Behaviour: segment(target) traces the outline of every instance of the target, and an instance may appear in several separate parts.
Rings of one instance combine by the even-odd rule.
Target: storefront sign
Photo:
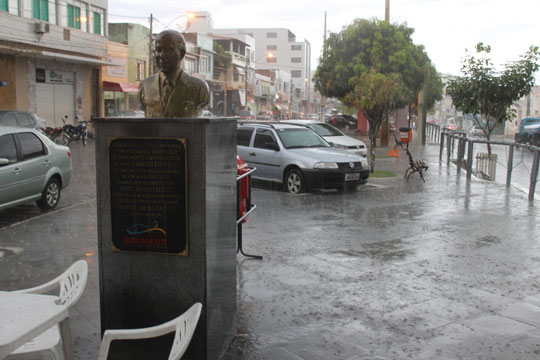
[[[108,57],[108,61],[115,64],[111,66],[107,66],[107,76],[110,77],[119,78],[123,78],[127,80],[127,60],[122,58],[110,57]]]
[[[69,72],[53,70],[45,70],[46,80],[47,83],[71,84],[75,84],[75,73],[73,72]]]
[[[187,195],[187,150],[185,138],[114,138],[109,140],[109,164],[111,203],[111,214],[113,250],[161,253],[184,255],[189,255],[188,236]]]

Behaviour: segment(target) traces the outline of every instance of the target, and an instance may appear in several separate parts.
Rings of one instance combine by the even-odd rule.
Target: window
[[[17,121],[14,113],[9,113],[5,115],[0,119],[0,125],[9,126],[17,126]]]
[[[273,51],[277,50],[277,45],[267,45],[267,50],[269,51]]]
[[[275,32],[269,32],[271,33],[266,33],[266,37],[269,38],[277,38],[277,33]]]
[[[4,158],[9,160],[10,163],[14,163],[17,162],[17,153],[13,136],[10,133],[9,135],[5,135],[0,137],[0,158]]]
[[[184,70],[189,74],[196,73],[197,71],[196,67],[196,63],[194,59],[190,58],[184,58]]]
[[[251,138],[253,132],[253,128],[242,128],[237,130],[237,145],[244,146],[249,146]]]
[[[200,72],[205,72],[209,73],[211,71],[210,66],[210,60],[208,56],[202,55],[201,54],[199,68],[200,66]]]
[[[146,71],[145,73],[146,67],[146,61],[142,60],[136,60],[137,71],[136,74],[136,80],[139,81],[144,80],[142,79],[146,78]]]
[[[93,24],[93,33],[101,35],[101,14],[94,12],[93,17],[94,17]]]
[[[296,51],[302,50],[302,45],[291,45],[291,50]]]
[[[5,12],[9,11],[8,0],[0,0],[0,10],[3,11],[7,11]]]
[[[274,55],[273,57],[267,57],[266,59],[268,64],[269,63],[277,63],[277,59]]]
[[[25,160],[41,156],[46,155],[46,152],[43,144],[37,137],[37,136],[31,133],[18,133],[17,137],[21,146],[23,160]]]
[[[294,78],[301,78],[302,76],[302,71],[300,70],[292,70],[291,73],[291,77]]]
[[[302,62],[302,58],[300,57],[294,57],[292,58],[291,59],[291,63],[300,63]]]
[[[258,129],[255,136],[254,145],[255,148],[267,149],[271,149],[273,150],[277,147],[277,143],[275,138],[271,132],[270,130],[262,129]]]
[[[80,8],[75,6],[71,5],[68,4],[67,8],[68,14],[68,27],[74,28],[77,29],[81,29],[81,23],[80,18],[81,14],[80,12]]]
[[[16,114],[17,122],[18,126],[25,127],[33,127],[34,125],[34,123],[30,117],[30,115],[22,113],[18,113]]]
[[[33,8],[33,18],[45,21],[49,21],[48,12],[48,1],[46,0],[33,0],[32,6]]]

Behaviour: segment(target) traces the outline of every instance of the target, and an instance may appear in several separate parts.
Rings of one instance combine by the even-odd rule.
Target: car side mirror
[[[8,159],[4,158],[0,158],[0,166],[3,166],[8,164],[11,162]]]

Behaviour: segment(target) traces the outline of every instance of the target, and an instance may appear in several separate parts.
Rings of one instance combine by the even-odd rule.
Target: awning
[[[236,66],[235,66],[233,70],[236,74],[244,75],[245,73],[244,69],[240,67]]]
[[[103,90],[106,91],[120,92],[131,93],[136,93],[138,92],[139,84],[137,83],[122,83],[103,81]]]

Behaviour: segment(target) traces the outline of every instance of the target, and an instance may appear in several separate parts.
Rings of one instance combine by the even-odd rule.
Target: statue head
[[[181,33],[173,30],[164,30],[156,36],[154,50],[154,55],[156,63],[160,71],[168,75],[174,73],[179,66],[181,61],[185,55],[186,49],[185,39]]]

